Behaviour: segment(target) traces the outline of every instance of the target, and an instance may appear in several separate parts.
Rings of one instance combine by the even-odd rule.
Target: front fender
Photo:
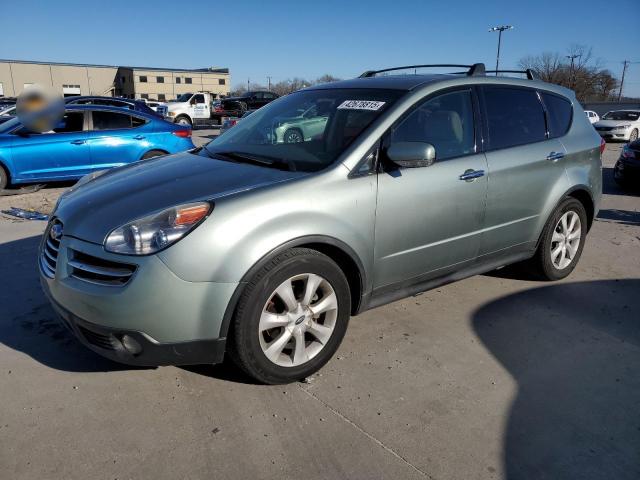
[[[160,253],[160,257],[175,274],[187,281],[240,282],[251,268],[267,255],[290,242],[306,237],[325,237],[348,246],[361,265],[365,278],[371,278],[377,181],[375,176],[347,179],[348,170],[341,165],[333,170],[266,188],[242,193],[217,200],[212,214],[201,226],[175,245]],[[366,292],[371,285],[363,285]]]

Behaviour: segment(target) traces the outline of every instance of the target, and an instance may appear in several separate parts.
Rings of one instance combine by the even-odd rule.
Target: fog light
[[[133,355],[139,354],[142,350],[140,343],[132,337],[128,335],[123,335],[121,340],[122,344],[127,351]]]

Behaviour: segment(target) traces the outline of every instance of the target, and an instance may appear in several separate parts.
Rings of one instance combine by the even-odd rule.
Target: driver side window
[[[444,160],[469,154],[475,153],[475,140],[473,106],[471,90],[461,90],[440,95],[429,99],[418,106],[398,125],[394,128],[390,136],[389,144],[400,142],[425,142],[433,145],[436,153],[436,161]]]

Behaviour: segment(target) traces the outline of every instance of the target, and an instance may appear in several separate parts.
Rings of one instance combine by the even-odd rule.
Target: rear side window
[[[573,107],[569,101],[559,96],[548,93],[541,93],[541,96],[545,105],[547,112],[548,129],[550,138],[554,138],[562,136],[568,132],[571,123]],[[589,116],[591,116],[592,112],[589,112]]]
[[[145,121],[135,117],[126,114],[103,111],[93,111],[93,130],[102,130],[125,129],[139,126],[145,123]]]
[[[530,89],[520,88],[483,87],[484,94],[489,142],[489,149],[501,149],[546,140],[546,130],[544,110],[536,92]]]

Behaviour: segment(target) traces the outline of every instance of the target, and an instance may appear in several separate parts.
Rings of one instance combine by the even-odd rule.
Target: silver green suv
[[[367,72],[359,78],[305,89],[270,103],[206,146],[184,153],[161,157],[86,177],[61,197],[43,238],[38,258],[44,290],[65,323],[85,346],[115,361],[140,365],[220,363],[226,353],[248,374],[265,384],[298,380],[320,369],[338,349],[351,315],[459,279],[523,261],[543,278],[554,280],[568,276],[578,262],[601,197],[600,140],[571,91],[539,81],[486,75],[481,63],[454,74],[390,75],[389,71]],[[279,131],[310,113],[322,118],[315,129],[284,142]]]

